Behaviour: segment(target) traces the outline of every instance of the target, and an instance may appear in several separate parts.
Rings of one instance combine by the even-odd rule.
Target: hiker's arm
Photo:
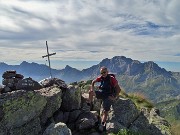
[[[91,91],[94,91],[94,84],[98,81],[96,79],[92,81],[91,87]]]

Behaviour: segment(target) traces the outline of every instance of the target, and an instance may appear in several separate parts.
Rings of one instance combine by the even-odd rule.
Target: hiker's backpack
[[[112,84],[111,77],[112,75],[115,79],[115,75],[113,74],[108,74],[106,78],[105,78],[101,76],[101,82],[99,83],[101,83],[99,87],[99,89],[100,89],[105,93],[114,95],[115,93],[115,89],[113,85]]]

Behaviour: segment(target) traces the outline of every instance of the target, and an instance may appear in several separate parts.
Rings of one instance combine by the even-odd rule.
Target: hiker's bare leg
[[[94,91],[89,91],[89,97],[88,101],[90,104],[93,100],[93,96],[95,95]]]
[[[101,121],[102,119],[102,123],[106,123],[106,122],[108,115],[108,111],[105,111],[104,109],[103,113]]]

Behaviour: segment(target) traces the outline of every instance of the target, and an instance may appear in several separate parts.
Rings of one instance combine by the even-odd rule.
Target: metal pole
[[[57,54],[55,53],[49,54],[49,51],[47,42],[46,40],[47,53],[47,55],[43,56],[42,57],[42,58],[47,57],[48,57],[49,68],[50,72],[50,76],[52,79],[51,67],[50,60],[50,56]]]
[[[48,58],[48,60],[50,72],[50,76],[52,79],[51,67],[50,62],[49,53],[47,41],[46,42],[47,52],[48,56],[47,54]]]

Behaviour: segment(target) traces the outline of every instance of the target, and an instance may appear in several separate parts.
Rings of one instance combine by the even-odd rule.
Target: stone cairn
[[[11,70],[9,71],[5,71],[2,76],[3,80],[2,79],[2,84],[5,86],[2,92],[3,93],[10,92],[14,90],[16,90],[16,85],[17,87],[18,82],[24,78],[24,76],[20,74],[17,74],[15,70]]]
[[[30,77],[26,78],[24,78],[24,76],[20,74],[17,74],[15,70],[11,70],[9,71],[5,71],[2,76],[3,78],[2,83],[4,86],[5,87],[0,89],[1,93],[5,93],[13,91],[22,89],[25,90],[36,90],[42,88],[42,87],[38,82],[34,80]]]

